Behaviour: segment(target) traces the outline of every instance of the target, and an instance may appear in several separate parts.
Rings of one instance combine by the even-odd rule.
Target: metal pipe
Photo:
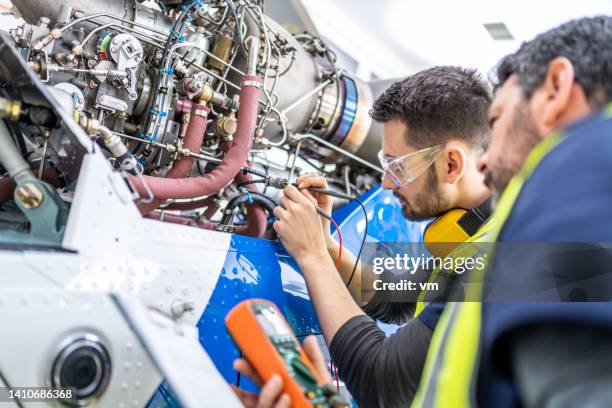
[[[123,22],[127,24],[135,26],[160,35],[164,39],[168,38],[168,34],[151,27],[134,21],[130,21],[114,15],[107,13],[98,16],[100,17],[106,17]],[[91,21],[96,24],[101,25],[104,23],[102,23],[95,21]]]
[[[6,169],[10,176],[18,185],[20,180],[33,179],[35,178],[34,173],[15,145],[14,141],[8,128],[3,120],[0,120],[0,162],[5,169]]]
[[[192,63],[190,66],[200,70],[212,76],[222,82],[237,90],[240,90],[240,86],[239,86],[232,82],[222,77],[198,64]],[[174,54],[181,55],[182,58],[183,57],[181,54],[176,53]]]
[[[138,38],[142,41],[151,45],[157,46],[158,48],[163,49],[163,45],[150,40],[144,36],[138,35],[138,33],[132,29],[115,22],[111,22],[100,26],[90,31],[80,44],[73,47],[72,52],[77,55],[80,55],[84,46],[96,33],[101,31],[107,28],[114,27],[120,27],[132,32],[134,36]]]
[[[252,76],[256,76],[258,57],[259,50],[260,46],[259,38],[252,36],[254,37],[250,37],[249,44],[248,58],[247,67],[247,75]]]
[[[286,141],[288,135],[285,116],[276,108],[271,106],[270,111],[274,113],[275,113],[280,123],[280,126],[282,133],[280,140],[276,141],[272,141],[268,142],[269,146],[278,147],[282,146]]]
[[[149,145],[159,148],[163,149],[171,153],[174,153],[178,151],[180,155],[208,161],[214,163],[221,163],[222,159],[200,153],[196,153],[192,151],[185,148],[179,149],[174,145],[166,144],[155,141],[142,139],[138,137],[132,136],[117,132],[112,132],[120,137],[124,138]]]
[[[349,158],[354,160],[384,175],[384,171],[380,167],[376,166],[365,160],[360,158],[359,157],[324,140],[314,135],[310,134],[301,134],[303,135],[296,136],[298,140],[311,139],[323,145],[344,155]]]
[[[43,152],[40,164],[38,173],[38,177],[42,179],[46,158],[48,152],[49,140],[49,132],[50,131],[47,130],[43,131],[44,142],[43,145]]]
[[[115,157],[120,157],[128,153],[128,149],[119,137],[106,127],[100,124],[98,120],[92,119],[84,115],[82,115],[80,119],[80,124],[90,136],[99,135],[106,146],[113,155]]]
[[[289,177],[289,181],[292,181],[293,179],[295,168],[296,162],[300,152],[302,141],[300,138],[297,143],[296,149],[293,158],[292,163],[290,169]]]
[[[318,92],[324,88],[332,83],[333,83],[333,79],[329,79],[318,86],[312,90],[303,95],[282,111],[282,114],[286,115],[289,111],[293,110],[294,108],[298,106],[314,94]]]

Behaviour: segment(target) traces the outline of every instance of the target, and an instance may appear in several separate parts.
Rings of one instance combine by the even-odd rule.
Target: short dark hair
[[[526,97],[530,98],[535,90],[542,84],[547,74],[550,62],[555,58],[562,57],[569,59],[575,70],[575,81],[582,87],[588,100],[596,107],[600,107],[612,99],[612,17],[604,16],[598,16],[573,20],[540,34],[532,40],[523,43],[516,52],[503,58],[495,69],[493,81],[499,88],[511,75],[516,74]]]
[[[421,148],[444,143],[450,140],[457,139],[483,147],[487,146],[489,141],[488,110],[491,103],[490,87],[476,70],[452,66],[437,66],[419,72],[393,84],[377,98],[370,112],[371,118],[382,123],[397,119],[408,127],[407,141],[416,147]]]

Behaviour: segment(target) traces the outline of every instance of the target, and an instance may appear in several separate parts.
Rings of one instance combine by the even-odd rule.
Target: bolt
[[[111,51],[112,53],[116,53],[118,51],[117,47],[111,47]]]
[[[90,88],[93,89],[97,88],[98,86],[97,82],[93,80],[90,80],[89,85]]]
[[[88,67],[90,68],[94,68],[98,63],[98,61],[94,59],[89,59],[87,62]]]
[[[171,307],[171,312],[172,316],[176,319],[178,319],[183,316],[186,312],[190,312],[194,310],[195,310],[195,305],[193,302],[183,301],[175,301]]]
[[[16,197],[22,204],[25,208],[30,209],[37,208],[42,202],[44,197],[43,193],[35,184],[31,183],[26,183],[25,185],[19,186],[15,192]]]

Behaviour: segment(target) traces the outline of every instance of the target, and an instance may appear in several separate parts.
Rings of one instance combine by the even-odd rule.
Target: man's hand
[[[296,260],[301,267],[304,262],[314,259],[323,259],[328,256],[324,233],[321,221],[315,207],[314,198],[308,197],[293,186],[288,186],[283,191],[284,195],[279,206],[275,208],[273,212],[277,219],[274,223],[273,226],[285,248]]]
[[[325,189],[329,189],[328,184],[325,178],[316,173],[310,173],[308,174],[297,178],[298,188],[306,195],[313,198],[317,203],[318,207],[319,207],[329,214],[331,214],[333,205],[333,199],[329,195],[311,192],[306,189],[311,187]],[[335,241],[332,236],[330,230],[330,221],[324,218],[321,218],[327,245],[335,244]]]
[[[240,373],[248,378],[261,389],[259,394],[248,392],[232,386],[236,394],[244,405],[248,408],[289,408],[291,405],[291,400],[288,394],[282,393],[283,387],[282,379],[279,375],[275,375],[264,385],[262,380],[247,360],[243,359],[238,359],[234,361],[234,368]],[[331,383],[332,380],[328,370],[322,353],[314,336],[309,336],[304,340],[303,349],[313,364],[315,369],[324,383]]]

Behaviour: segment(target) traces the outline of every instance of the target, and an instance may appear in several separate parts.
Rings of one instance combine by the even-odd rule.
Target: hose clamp
[[[191,113],[194,115],[200,116],[206,118],[208,117],[208,111],[203,109],[194,109]]]
[[[252,86],[257,88],[261,88],[261,84],[259,81],[251,80],[245,80],[240,83],[241,87],[248,86]]]

